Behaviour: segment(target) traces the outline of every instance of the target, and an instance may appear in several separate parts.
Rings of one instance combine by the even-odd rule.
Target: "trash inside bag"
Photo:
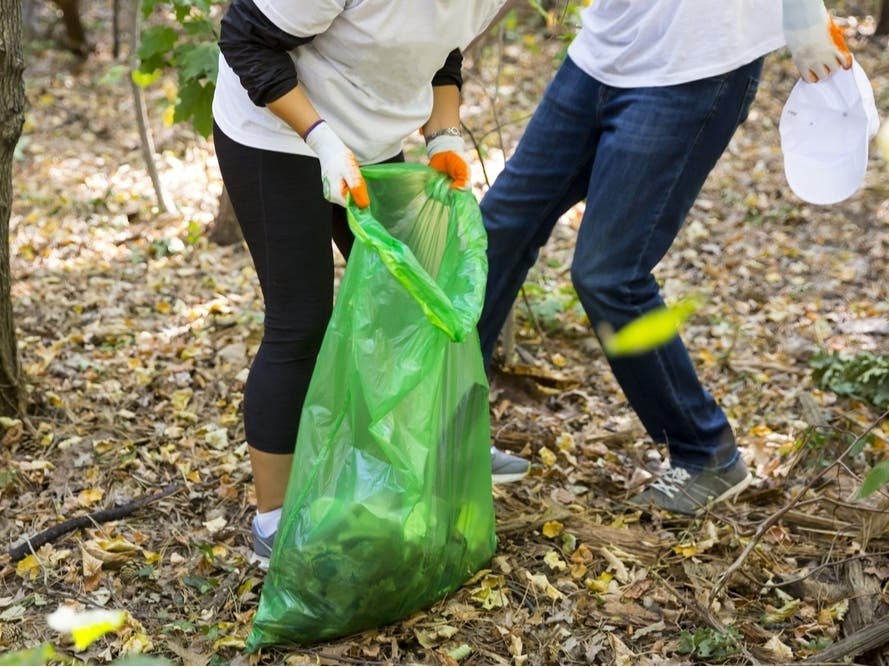
[[[450,188],[447,178],[423,165],[391,164],[363,168],[371,200],[369,209],[348,208],[349,224],[357,239],[348,261],[305,402],[282,517],[247,647],[250,652],[269,645],[303,644],[344,635],[398,621],[443,599],[488,563],[496,548],[491,482],[488,389],[476,329],[483,301],[486,275],[486,239],[477,202],[471,193]]]

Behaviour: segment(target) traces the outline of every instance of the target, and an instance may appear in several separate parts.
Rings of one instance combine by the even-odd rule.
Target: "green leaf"
[[[146,88],[159,79],[162,73],[160,69],[158,69],[151,72],[144,72],[137,70],[132,71],[131,76],[133,81],[142,88]]]
[[[115,85],[125,78],[128,71],[128,66],[120,63],[110,66],[98,81],[100,85]]]
[[[186,575],[181,581],[188,586],[197,589],[202,595],[211,591],[218,586],[218,582],[214,579],[208,579],[195,575]]]
[[[55,649],[50,643],[45,643],[35,647],[13,652],[0,654],[0,665],[7,666],[46,665],[55,655]]]
[[[172,51],[178,39],[178,34],[173,28],[165,26],[151,26],[142,32],[137,53],[141,63],[140,69],[144,71],[152,71],[163,67],[168,64],[169,55]]]
[[[889,482],[889,459],[886,459],[872,468],[863,481],[858,493],[859,498],[865,498],[871,495],[881,487]]]
[[[182,23],[182,27],[185,33],[192,37],[205,37],[216,42],[218,37],[218,32],[216,23],[205,17],[199,17],[188,20]]]
[[[214,42],[194,45],[183,46],[178,49],[176,59],[180,80],[191,80],[208,79],[215,82],[217,74],[219,51],[218,47]]]
[[[179,97],[174,114],[173,122],[181,122],[191,118],[195,129],[204,137],[208,137],[212,132],[212,102],[215,85],[211,83],[203,84],[195,81],[191,81],[180,87]]]
[[[700,306],[702,301],[699,297],[689,297],[672,306],[655,309],[630,322],[616,333],[603,329],[598,332],[606,354],[613,357],[639,354],[650,351],[672,340],[678,333],[681,327]]]

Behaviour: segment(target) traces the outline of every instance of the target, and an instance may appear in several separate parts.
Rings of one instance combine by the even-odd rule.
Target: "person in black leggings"
[[[402,141],[418,129],[425,137],[430,166],[450,176],[453,187],[466,187],[469,177],[459,119],[462,51],[493,19],[505,0],[361,0],[232,0],[221,23],[219,72],[213,101],[214,141],[222,177],[254,262],[265,303],[265,331],[245,386],[244,417],[258,510],[253,522],[254,554],[261,562],[270,555],[286,490],[302,407],[333,304],[333,241],[347,258],[352,244],[344,207],[350,199],[359,207],[368,207],[370,199],[358,166],[403,160]],[[528,463],[518,458],[517,463],[526,472]]]
[[[255,267],[265,305],[265,323],[262,341],[251,367],[245,390],[243,409],[247,442],[271,454],[292,454],[302,406],[324,333],[332,311],[334,282],[334,258],[331,239],[344,258],[348,259],[354,238],[347,225],[345,208],[333,205],[322,197],[318,160],[310,157],[247,147],[228,138],[218,127],[214,125],[214,142],[221,173]],[[385,162],[404,162],[403,153]],[[306,183],[299,188],[294,183]]]

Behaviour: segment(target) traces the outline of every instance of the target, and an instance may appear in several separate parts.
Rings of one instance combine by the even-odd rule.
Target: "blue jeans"
[[[627,89],[606,86],[583,72],[568,57],[550,84],[514,153],[480,204],[488,237],[489,274],[485,302],[479,328],[485,363],[489,365],[499,333],[519,290],[559,217],[584,198],[587,204],[577,236],[571,276],[574,286],[593,327],[607,321],[615,330],[663,303],[652,270],[670,247],[706,179],[748,111],[755,95],[762,66],[762,58],[727,74],[675,86]],[[727,417],[700,382],[683,342],[678,338],[646,354],[608,359],[618,381],[651,438],[668,446],[672,464],[693,470],[729,468],[739,457]]]

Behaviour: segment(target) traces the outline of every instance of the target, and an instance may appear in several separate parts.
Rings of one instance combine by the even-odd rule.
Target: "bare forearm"
[[[460,127],[460,91],[456,85],[433,86],[433,107],[429,118],[422,128],[423,135],[428,136],[437,130],[451,127]]]
[[[282,119],[302,137],[305,138],[307,132],[321,117],[300,87],[296,86],[279,98],[267,104],[267,108]]]

